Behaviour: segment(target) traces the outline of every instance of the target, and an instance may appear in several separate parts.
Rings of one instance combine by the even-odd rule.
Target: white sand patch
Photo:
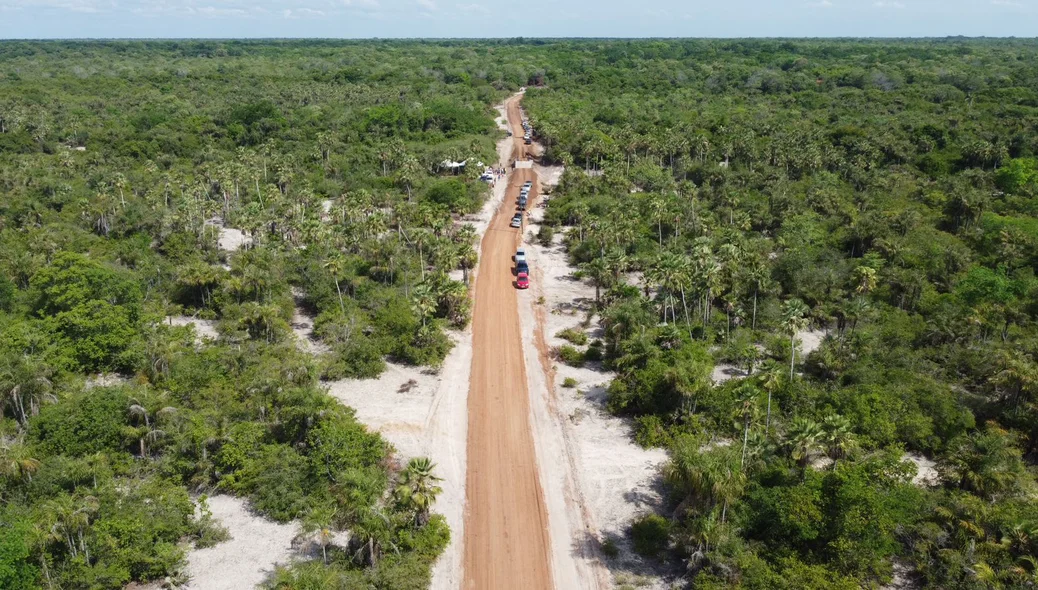
[[[366,425],[382,434],[397,450],[402,458],[420,456],[424,447],[424,426],[440,383],[440,378],[433,372],[425,369],[389,363],[386,370],[378,377],[373,379],[332,381],[328,383],[330,394],[344,404],[355,409],[357,418]]]
[[[542,370],[541,357],[545,350],[538,347],[538,322],[542,323],[545,349],[567,343],[555,335],[569,327],[595,333],[597,321],[586,328],[582,326],[594,300],[594,286],[575,279],[560,239],[560,234],[550,248],[528,241],[525,245],[533,274],[533,286],[518,297],[531,399],[531,412],[540,472],[549,514],[555,582],[558,588],[612,588],[617,582],[608,570],[619,576],[631,572],[651,574],[651,566],[633,552],[625,535],[631,520],[662,505],[659,470],[668,457],[662,449],[644,450],[634,443],[631,423],[609,414],[605,409],[606,389],[614,375],[591,365],[579,368],[549,361],[549,372]],[[613,539],[622,550],[618,559],[606,561],[597,548],[606,538]],[[650,575],[641,580],[645,588],[666,588],[664,579]],[[545,210],[537,208],[531,213],[530,235],[535,235]],[[560,388],[566,377],[578,382],[575,389]],[[536,303],[543,296],[544,305]]]
[[[191,578],[186,588],[193,590],[235,590],[254,588],[265,580],[278,564],[285,564],[298,555],[293,549],[292,543],[298,532],[298,524],[280,524],[251,513],[245,500],[231,496],[220,495],[209,498],[208,503],[214,519],[228,529],[232,539],[209,548],[188,551],[186,571]]]
[[[167,316],[167,322],[169,326],[192,326],[196,336],[196,342],[200,343],[206,340],[217,340],[219,337],[215,321],[186,316]]]
[[[538,176],[542,189],[546,193],[550,193],[559,182],[565,170],[564,166],[547,166],[538,164],[534,168]]]
[[[720,385],[729,380],[735,378],[742,378],[747,376],[746,371],[734,365],[726,363],[719,363],[714,366],[712,373],[712,380],[715,385]]]
[[[808,461],[809,465],[814,469],[819,471],[827,469],[835,463],[833,459],[826,455],[821,453],[811,455]]]
[[[291,327],[300,349],[314,355],[324,354],[330,351],[328,347],[314,336],[313,329],[313,318],[297,305],[294,310],[291,322]]]
[[[224,222],[219,216],[206,221],[204,226],[217,228],[218,233],[217,238],[218,246],[221,251],[228,252],[234,252],[252,243],[252,238],[245,235],[240,229],[226,227]]]
[[[928,487],[936,485],[940,479],[936,467],[936,463],[932,460],[918,453],[905,453],[904,460],[909,461],[915,464],[917,468],[917,473],[912,480],[912,484],[922,487]]]
[[[800,342],[800,348],[803,358],[819,348],[823,340],[828,332],[821,330],[803,330],[797,333],[797,338]]]
[[[495,118],[495,122],[500,130],[505,131],[510,131],[510,129],[507,118],[506,108],[504,103],[494,106],[494,110],[499,114],[497,118]]]
[[[84,389],[91,389],[97,387],[109,387],[127,384],[130,380],[123,376],[112,373],[100,373],[86,378],[84,385]]]
[[[913,571],[911,567],[899,561],[895,560],[893,563],[893,572],[891,581],[886,585],[882,586],[880,590],[912,590],[919,587],[917,583],[912,577]]]

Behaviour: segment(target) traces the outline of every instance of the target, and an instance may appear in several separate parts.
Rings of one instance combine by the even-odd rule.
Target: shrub
[[[553,242],[555,231],[553,227],[546,224],[542,224],[539,229],[537,235],[537,239],[539,244],[546,247],[551,246]]]
[[[571,377],[566,377],[562,383],[562,387],[567,388],[574,388],[578,384],[577,380]]]
[[[619,556],[620,550],[614,538],[608,536],[601,544],[602,553],[609,559],[615,559]]]
[[[584,353],[574,347],[567,345],[556,348],[556,355],[562,362],[575,367],[579,367],[583,365],[585,360]]]
[[[334,380],[349,378],[357,379],[374,378],[381,374],[385,368],[385,362],[377,345],[363,334],[358,334],[350,342],[336,345],[332,352],[322,357],[321,377],[325,379]]]
[[[569,328],[559,332],[556,336],[576,345],[583,345],[587,343],[588,339],[587,335],[581,331],[573,328]]]
[[[585,360],[588,361],[599,362],[603,360],[604,356],[604,351],[602,342],[599,340],[593,340],[585,353]]]
[[[120,452],[128,450],[131,439],[125,433],[127,411],[130,404],[128,393],[123,388],[95,388],[89,391],[72,395],[56,404],[43,406],[39,415],[31,421],[32,439],[49,453],[79,456],[102,452]]]
[[[662,447],[667,446],[671,438],[659,415],[650,415],[638,416],[635,421],[636,425],[635,440],[642,448]]]
[[[656,514],[648,514],[638,519],[631,525],[630,534],[634,549],[640,555],[651,558],[659,556],[667,548],[672,524],[668,519]]]
[[[211,511],[208,506],[207,496],[204,495],[200,497],[198,502],[200,515],[196,522],[195,543],[195,547],[200,549],[214,546],[231,538],[229,530],[213,518]]]

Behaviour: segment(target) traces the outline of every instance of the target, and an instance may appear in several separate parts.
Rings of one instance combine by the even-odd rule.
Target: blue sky
[[[467,37],[562,36],[634,37],[873,36],[1033,36],[1038,35],[1038,0],[713,0],[519,0],[524,20],[508,20],[510,3],[493,0],[0,0],[0,38],[169,37]]]

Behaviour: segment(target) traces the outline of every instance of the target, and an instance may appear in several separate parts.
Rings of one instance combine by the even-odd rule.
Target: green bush
[[[545,247],[552,246],[555,233],[554,227],[545,223],[540,226],[537,235],[537,239],[539,244]]]
[[[648,514],[636,520],[630,527],[630,534],[634,550],[642,556],[652,558],[658,557],[667,549],[672,525],[671,521],[657,514]]]
[[[585,361],[598,362],[604,360],[604,350],[603,343],[599,340],[596,339],[591,342],[585,353]]]
[[[39,416],[31,420],[32,427],[30,431],[33,440],[49,453],[79,456],[102,452],[128,452],[133,439],[127,433],[130,396],[124,388],[93,388],[70,396],[56,404],[43,406]]]
[[[670,433],[667,430],[661,418],[656,415],[650,414],[648,415],[638,416],[635,420],[636,427],[635,432],[635,441],[643,448],[664,447],[668,445],[671,439]]]
[[[567,388],[573,388],[577,386],[578,382],[577,380],[571,377],[566,377],[562,383],[562,387]]]
[[[61,343],[62,353],[75,367],[87,372],[132,368],[124,355],[138,339],[142,297],[140,289],[129,273],[104,264],[85,255],[68,252],[57,253],[49,265],[39,270],[32,278],[33,309],[46,327]]]
[[[563,330],[556,334],[557,337],[566,340],[571,343],[577,345],[585,345],[588,340],[587,334],[580,330],[572,328]]]
[[[362,334],[357,334],[349,342],[335,345],[330,353],[323,355],[321,361],[321,377],[328,380],[373,378],[379,376],[385,369],[386,364],[381,352],[373,341]]]
[[[584,353],[574,347],[567,345],[556,348],[556,355],[563,363],[576,367],[583,366],[585,358]]]

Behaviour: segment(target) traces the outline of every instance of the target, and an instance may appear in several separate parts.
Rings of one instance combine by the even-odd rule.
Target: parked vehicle
[[[517,289],[529,289],[529,277],[527,272],[521,272],[517,274],[516,285]]]
[[[522,224],[522,213],[516,213],[513,217],[510,223],[510,227],[515,228],[520,228]]]
[[[516,262],[516,272],[517,276],[522,273],[529,274],[529,267],[527,261],[521,262]]]
[[[518,249],[515,254],[513,258],[517,263],[522,262],[526,263],[526,257],[524,249]]]
[[[532,141],[529,137],[524,140],[524,144],[527,145],[532,145]]]

